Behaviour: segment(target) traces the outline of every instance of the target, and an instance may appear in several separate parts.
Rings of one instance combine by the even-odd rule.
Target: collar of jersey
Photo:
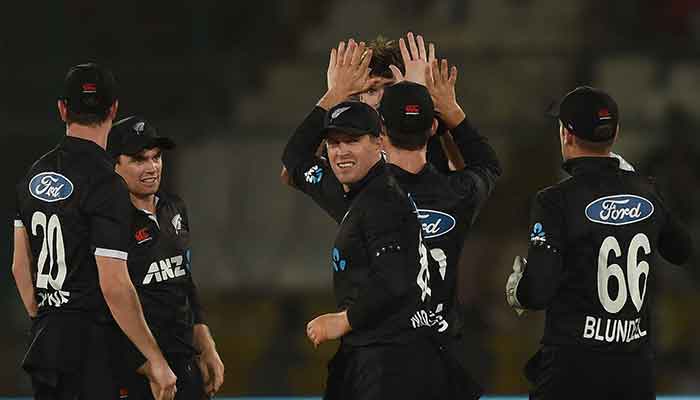
[[[107,159],[111,159],[108,153],[101,147],[96,143],[92,141],[84,139],[66,135],[60,143],[60,147],[72,150],[78,152],[91,152],[96,153]]]
[[[346,198],[350,199],[357,195],[364,187],[368,185],[371,180],[375,177],[381,174],[384,169],[385,163],[384,159],[380,159],[368,172],[366,176],[359,181],[355,183],[349,185],[349,191],[345,194]]]
[[[398,177],[402,179],[409,179],[414,178],[416,179],[420,177],[425,174],[434,167],[428,162],[427,162],[420,171],[414,174],[410,172],[403,169],[397,165],[389,163],[387,163],[387,167],[390,169],[391,173]]]
[[[614,171],[619,169],[619,161],[617,158],[609,157],[578,157],[576,158],[570,159],[563,163],[562,168],[571,175],[577,175],[577,174],[589,171],[599,171],[612,170]]]

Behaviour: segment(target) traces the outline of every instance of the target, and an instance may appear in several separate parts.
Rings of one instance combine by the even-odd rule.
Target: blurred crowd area
[[[325,72],[329,49],[343,39],[371,40],[380,34],[395,39],[411,29],[437,45],[437,53],[459,67],[458,98],[468,115],[494,145],[506,170],[465,246],[460,271],[460,295],[466,306],[464,352],[469,368],[490,393],[511,394],[528,390],[521,368],[537,348],[542,328],[541,312],[519,318],[504,304],[504,286],[514,255],[526,253],[529,200],[536,191],[563,178],[556,122],[543,117],[549,103],[578,85],[587,84],[607,89],[621,106],[621,132],[616,149],[642,173],[657,177],[669,203],[699,238],[700,225],[700,141],[696,137],[700,123],[700,0],[537,0],[351,1],[274,0],[261,2],[99,2],[76,0],[67,2],[8,4],[0,17],[0,96],[1,144],[4,151],[2,177],[7,194],[0,198],[7,228],[0,258],[6,267],[0,297],[6,320],[0,332],[0,394],[28,394],[28,381],[19,368],[28,324],[10,274],[11,222],[14,212],[14,185],[32,161],[52,147],[65,131],[54,107],[67,68],[90,59],[112,67],[120,84],[120,117],[138,113],[146,116],[165,134],[177,139],[178,148],[165,156],[165,188],[181,195],[189,205],[194,242],[194,275],[201,288],[208,319],[227,369],[223,393],[235,395],[315,394],[322,393],[327,364],[337,345],[328,343],[315,351],[304,338],[305,323],[316,315],[333,310],[329,250],[335,231],[334,222],[302,196],[279,184],[280,155],[287,138],[325,90]],[[659,259],[652,263],[652,273],[657,275],[655,337],[659,393],[700,393],[699,286],[682,271]]]

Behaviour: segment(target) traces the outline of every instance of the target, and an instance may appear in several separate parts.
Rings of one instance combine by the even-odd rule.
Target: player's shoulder
[[[533,198],[534,203],[546,207],[563,207],[567,196],[567,192],[569,192],[573,186],[575,184],[571,178],[567,178],[557,183],[557,184],[546,187],[537,191]]]
[[[159,201],[171,208],[173,213],[186,213],[187,207],[185,201],[178,195],[174,193],[167,191],[160,190],[157,194]]]

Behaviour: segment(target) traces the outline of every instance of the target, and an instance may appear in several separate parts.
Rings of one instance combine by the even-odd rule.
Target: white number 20
[[[41,227],[43,234],[42,246],[40,251],[37,265],[38,269],[36,284],[37,288],[48,289],[48,284],[55,290],[61,290],[66,276],[67,270],[65,255],[65,250],[61,226],[58,216],[54,214],[47,221],[47,216],[43,212],[37,211],[32,215],[31,227],[33,236],[39,236],[38,228]],[[44,274],[44,267],[48,257],[49,263],[48,272]],[[58,269],[54,272],[54,266]]]
[[[652,252],[648,237],[644,233],[639,233],[632,238],[627,255],[627,286],[625,282],[625,274],[619,264],[608,264],[609,253],[613,251],[618,258],[622,256],[621,248],[616,238],[612,236],[607,237],[603,242],[599,251],[597,279],[598,294],[601,304],[606,311],[613,314],[617,313],[623,308],[627,301],[628,293],[637,311],[641,310],[646,292],[649,269],[649,264],[645,261],[638,262],[638,252],[640,248],[644,250],[644,255],[648,255]],[[608,283],[611,278],[617,279],[618,289],[615,298],[611,299],[608,289]],[[640,278],[643,274],[645,279],[644,289],[640,291]]]

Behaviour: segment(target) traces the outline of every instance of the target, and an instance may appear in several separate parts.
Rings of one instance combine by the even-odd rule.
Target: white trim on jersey
[[[116,250],[100,248],[96,248],[95,251],[94,255],[96,256],[100,256],[120,259],[126,261],[128,258],[128,253],[126,252]]]
[[[14,222],[14,227],[17,228],[23,228],[24,226],[23,222],[21,220],[17,219],[15,219]]]

